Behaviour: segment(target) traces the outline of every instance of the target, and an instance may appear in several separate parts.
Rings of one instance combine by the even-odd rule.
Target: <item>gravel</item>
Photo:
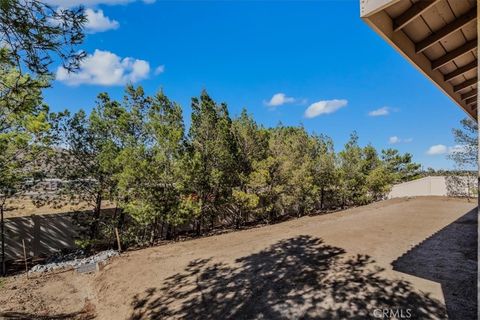
[[[71,267],[76,268],[87,264],[100,262],[105,261],[112,257],[120,255],[116,250],[108,250],[100,252],[92,256],[86,257],[82,250],[79,250],[65,255],[57,254],[49,258],[45,264],[41,264],[37,265],[30,269],[29,273],[41,273],[59,269],[69,268]]]

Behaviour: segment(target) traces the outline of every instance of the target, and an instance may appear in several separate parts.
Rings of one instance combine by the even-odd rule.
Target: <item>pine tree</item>
[[[328,198],[330,202],[333,202],[335,192],[336,192],[337,181],[336,160],[336,156],[332,139],[324,135],[317,136],[313,136],[315,147],[314,159],[315,163],[314,172],[314,184],[318,187],[319,193],[318,206],[320,210],[324,210]]]
[[[142,99],[146,108],[144,121],[136,136],[120,154],[118,160],[122,169],[118,175],[119,183],[119,191],[123,198],[121,207],[145,228],[150,227],[150,242],[158,237],[160,225],[167,224],[167,236],[171,237],[174,228],[190,219],[188,210],[189,206],[187,198],[182,197],[182,171],[180,167],[180,160],[183,155],[184,131],[182,112],[180,106],[170,101],[163,93],[159,92],[151,99]],[[136,114],[144,114],[133,104],[127,111],[131,117],[131,121],[135,122]]]
[[[24,191],[27,186],[26,181],[32,186],[45,175],[45,161],[52,140],[50,134],[50,121],[52,116],[49,112],[48,107],[43,104],[40,88],[42,84],[36,85],[20,86],[13,92],[9,92],[14,82],[25,83],[37,82],[26,75],[18,77],[18,71],[10,64],[0,64],[0,94],[2,98],[0,102],[0,219],[2,254],[2,276],[6,271],[5,267],[4,232],[4,215],[7,199],[11,198]]]
[[[254,191],[249,183],[250,174],[253,172],[255,163],[265,158],[267,154],[268,148],[267,132],[256,123],[252,116],[247,113],[246,109],[243,109],[239,117],[233,120],[232,127],[234,136],[238,151],[236,160],[239,172],[238,186],[233,191],[234,218],[237,229],[243,221],[243,223],[248,222],[250,213],[255,212],[259,204],[259,198]]]
[[[459,169],[467,170],[477,168],[478,164],[478,127],[477,123],[473,119],[466,118],[461,121],[461,128],[457,128],[452,130],[454,137],[455,142],[459,147],[454,150],[448,157],[453,160]]]
[[[199,98],[192,98],[192,119],[189,134],[190,166],[191,170],[190,177],[191,192],[196,194],[200,202],[200,214],[196,221],[196,233],[200,234],[203,223],[208,219],[212,228],[219,213],[218,208],[227,202],[232,193],[232,188],[238,181],[237,151],[232,129],[232,123],[225,104],[216,104],[204,90]]]
[[[339,192],[341,195],[341,206],[344,207],[347,205],[353,204],[357,205],[365,201],[364,197],[365,193],[365,176],[362,170],[363,160],[362,162],[363,153],[358,144],[358,136],[356,132],[351,134],[349,141],[345,145],[344,149],[339,154],[340,165],[339,169],[340,179],[340,185]]]
[[[400,154],[398,150],[394,149],[387,149],[382,151],[381,158],[385,165],[387,169],[387,171],[393,173],[393,183],[396,183],[408,181],[418,178],[420,174],[420,164],[412,162],[413,158],[410,153]]]
[[[89,116],[82,110],[66,118],[60,127],[58,134],[61,139],[60,145],[62,148],[58,150],[56,158],[56,176],[66,181],[66,182],[55,196],[53,201],[63,200],[71,203],[84,202],[93,208],[90,224],[89,235],[91,239],[97,238],[102,206],[105,199],[113,197],[116,192],[116,183],[114,176],[117,169],[115,161],[120,149],[115,129],[119,122],[123,111],[117,102],[111,100],[107,94],[103,93],[98,96],[97,105]]]

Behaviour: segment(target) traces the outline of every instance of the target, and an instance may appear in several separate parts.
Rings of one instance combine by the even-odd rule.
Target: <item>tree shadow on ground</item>
[[[474,209],[436,233],[412,249],[392,263],[395,270],[440,283],[444,295],[448,318],[462,320],[477,318],[477,270],[478,266],[477,255],[478,224],[477,219],[477,209]]]
[[[411,319],[442,319],[446,317],[443,304],[427,295],[414,292],[410,284],[405,281],[388,279],[382,276],[382,270],[374,265],[374,261],[367,256],[348,257],[343,249],[327,245],[320,239],[307,236],[300,236],[283,240],[260,252],[236,260],[236,265],[231,265],[215,262],[210,259],[192,261],[184,271],[168,278],[162,288],[151,288],[133,298],[131,319],[173,319],[177,318],[192,319],[371,319],[378,315],[381,319],[381,313],[375,313],[374,309],[391,309],[397,312],[411,310]]]

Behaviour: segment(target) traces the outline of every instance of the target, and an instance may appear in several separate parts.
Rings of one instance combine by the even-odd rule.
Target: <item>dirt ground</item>
[[[6,205],[5,218],[21,217],[35,215],[42,215],[86,210],[90,210],[94,207],[84,202],[80,202],[75,204],[61,203],[61,205],[46,204],[41,206],[35,206],[31,199],[27,197],[22,198],[18,198],[12,199],[7,200]],[[115,206],[113,204],[105,200],[102,206],[103,209],[113,208]]]
[[[0,286],[0,318],[27,319],[41,318],[56,319],[70,318],[87,319],[252,319],[386,319],[396,314],[412,319],[467,319],[473,314],[476,318],[476,295],[467,290],[467,286],[476,286],[476,220],[475,201],[434,197],[395,199],[326,215],[301,218],[277,224],[125,253],[111,261],[101,272],[87,275],[69,271],[27,279],[23,276],[9,277]],[[459,250],[459,245],[473,247],[473,254]],[[468,306],[467,310],[459,311],[459,306]]]

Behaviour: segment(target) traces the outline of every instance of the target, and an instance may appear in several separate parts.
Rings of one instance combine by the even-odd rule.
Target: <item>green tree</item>
[[[116,185],[115,174],[118,169],[115,160],[122,146],[118,144],[118,137],[116,129],[124,113],[123,109],[116,101],[112,101],[106,93],[101,93],[97,99],[97,105],[89,116],[82,110],[64,119],[63,123],[59,127],[58,135],[61,139],[59,145],[64,147],[57,152],[55,162],[56,176],[66,181],[61,190],[50,201],[84,202],[93,208],[91,217],[89,237],[93,240],[98,235],[100,218],[103,201],[107,198],[113,200],[116,194]]]
[[[362,172],[366,177],[366,192],[367,190],[366,198],[368,202],[382,200],[389,191],[394,178],[393,173],[389,171],[378,155],[378,153],[372,145],[368,145],[363,148],[363,159]]]
[[[268,143],[266,130],[258,125],[252,116],[248,114],[246,109],[242,109],[240,116],[234,119],[232,123],[232,127],[233,133],[238,150],[237,161],[240,167],[240,173],[245,176],[249,174],[252,170],[253,162],[258,161],[265,158],[268,150]]]
[[[0,45],[8,49],[9,60],[14,61],[16,69],[21,71],[24,66],[33,74],[39,76],[50,75],[49,67],[55,59],[59,59],[68,71],[76,71],[85,53],[75,48],[82,43],[84,38],[84,24],[88,21],[81,7],[73,9],[55,8],[40,0],[0,0]]]
[[[275,221],[279,216],[293,214],[300,216],[313,209],[317,201],[318,189],[314,182],[315,164],[314,160],[315,152],[315,140],[310,137],[302,127],[285,127],[281,125],[276,128],[270,129],[268,137],[268,152],[265,158],[253,162],[253,169],[249,176],[248,187],[258,197],[261,208],[260,213],[264,213],[270,222]]]
[[[315,145],[314,162],[315,160],[314,173],[314,182],[320,192],[319,199],[319,209],[324,211],[326,199],[330,197],[330,202],[333,202],[334,194],[337,191],[336,188],[338,184],[338,178],[336,168],[336,156],[332,139],[325,135],[313,136]]]
[[[150,227],[150,242],[158,237],[159,225],[167,224],[167,238],[172,236],[172,228],[188,221],[191,215],[195,214],[195,205],[190,197],[182,195],[182,191],[185,187],[182,183],[182,170],[180,162],[184,152],[184,129],[181,106],[171,101],[160,91],[154,98],[141,98],[142,103],[131,104],[127,109],[130,118],[127,124],[131,122],[138,123],[138,134],[126,136],[126,140],[130,141],[119,155],[118,161],[122,169],[118,174],[119,186],[119,191],[123,198],[121,205],[125,210],[130,215],[145,228]],[[144,114],[143,119],[135,120],[139,114]],[[131,123],[126,127],[132,127]],[[140,111],[139,108],[146,108]]]
[[[27,167],[30,176],[39,169],[43,170],[45,166],[39,166],[38,148],[46,144],[45,138],[49,129],[49,121],[55,118],[41,102],[41,89],[49,85],[48,78],[51,74],[48,69],[55,56],[60,59],[67,70],[75,72],[85,53],[78,52],[75,47],[83,41],[83,25],[87,21],[82,9],[72,10],[56,10],[37,0],[0,0],[0,155],[0,192],[4,199],[15,194],[23,184],[20,182],[26,178],[23,172]],[[5,274],[4,231],[3,213],[5,203],[2,199],[1,213],[2,259],[2,273]],[[28,72],[23,72],[24,66]]]
[[[84,40],[84,25],[87,21],[83,8],[71,9],[54,8],[39,0],[0,0],[0,63],[2,70],[0,77],[0,99],[4,101],[6,107],[19,106],[27,96],[18,93],[47,88],[52,78],[52,72],[48,69],[54,61],[59,61],[68,72],[75,72],[79,67],[81,60],[85,57],[85,53],[77,48]],[[5,66],[8,70],[5,74]]]
[[[268,151],[268,139],[267,131],[256,123],[252,116],[248,114],[244,108],[239,117],[235,118],[232,124],[233,133],[238,150],[236,162],[237,162],[239,178],[238,182],[239,184],[233,191],[233,206],[234,222],[237,228],[243,223],[248,222],[250,213],[254,212],[257,208],[259,203],[259,198],[252,189],[249,183],[250,174],[253,172],[255,163],[265,158]]]
[[[280,168],[281,182],[283,180],[282,191],[279,195],[279,201],[278,205],[279,213],[286,214],[295,213],[298,217],[314,209],[318,192],[317,187],[314,183],[314,169],[315,165],[314,161],[315,145],[315,141],[308,134],[303,127],[281,127],[272,133],[270,143],[270,153],[280,161]]]
[[[364,175],[368,175],[368,174],[379,166],[381,165],[381,161],[378,155],[378,153],[376,149],[370,144],[366,146],[365,146],[362,151],[362,155],[363,161],[361,166],[361,170]]]
[[[280,169],[281,161],[270,154],[264,159],[253,162],[252,172],[250,174],[248,180],[248,187],[251,194],[255,194],[258,199],[259,208],[258,213],[261,217],[266,218],[272,223],[275,219],[278,211],[277,206],[281,192],[283,192],[283,182]]]
[[[459,169],[467,170],[474,169],[478,168],[478,127],[477,122],[469,118],[466,118],[461,121],[461,127],[452,130],[454,137],[455,142],[458,146],[448,157],[453,160]]]
[[[374,201],[382,200],[389,191],[390,191],[393,180],[393,176],[384,165],[379,165],[369,172],[366,181],[366,185],[369,192],[369,196],[373,202]]]
[[[390,149],[382,150],[381,158],[385,165],[387,169],[387,171],[393,173],[393,183],[398,183],[413,180],[419,177],[421,165],[416,163],[412,162],[412,156],[410,153],[400,154],[398,150],[389,148]]]
[[[205,219],[209,219],[212,227],[219,214],[218,209],[231,197],[232,187],[238,182],[238,167],[236,162],[237,154],[236,145],[232,130],[232,123],[225,104],[216,104],[204,90],[199,98],[192,98],[192,105],[191,126],[189,132],[189,139],[190,161],[189,165],[191,172],[189,176],[191,180],[189,184],[191,188],[191,192],[197,194],[201,205],[200,214],[196,222],[196,230],[199,235]]]
[[[10,94],[11,99],[0,99],[0,223],[2,242],[2,274],[5,274],[4,227],[4,213],[7,199],[15,196],[25,190],[27,180],[32,185],[44,175],[44,164],[40,159],[45,159],[47,151],[51,141],[49,120],[50,116],[48,109],[42,102],[41,92],[37,86],[27,86]],[[17,78],[17,70],[13,69],[11,65],[0,65],[0,76],[6,85],[0,85],[0,91],[8,90],[11,83],[17,81],[21,82],[32,81],[28,75]]]
[[[356,132],[351,134],[349,141],[345,145],[344,149],[339,154],[339,191],[341,198],[341,206],[344,207],[351,204],[360,204],[364,202],[366,193],[365,186],[366,177],[363,171],[362,173],[363,159],[363,150],[358,144],[358,136]]]
[[[456,146],[449,154],[447,157],[455,162],[456,168],[453,172],[447,172],[447,187],[449,194],[457,196],[465,196],[469,199],[472,194],[474,196],[478,194],[479,181],[475,181],[476,171],[478,167],[478,126],[477,122],[469,118],[466,118],[460,121],[461,127],[452,130]]]

